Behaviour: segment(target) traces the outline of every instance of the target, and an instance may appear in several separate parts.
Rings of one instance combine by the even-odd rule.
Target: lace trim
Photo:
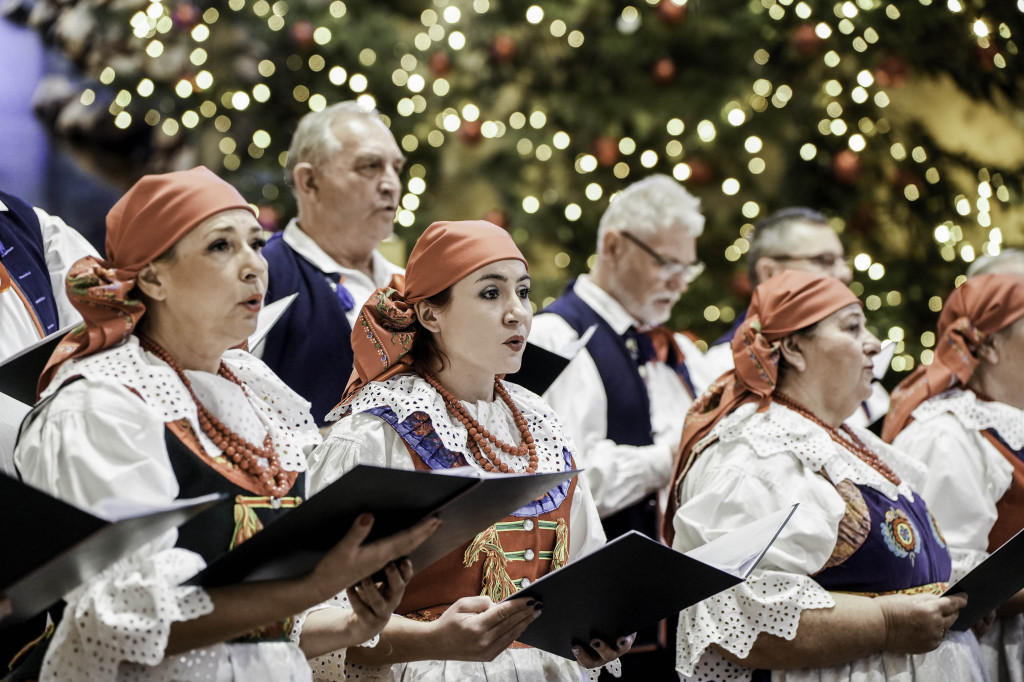
[[[809,577],[774,571],[765,571],[758,576],[686,609],[680,613],[676,653],[676,669],[684,676],[712,680],[721,679],[717,670],[713,676],[701,675],[699,668],[716,669],[707,659],[714,658],[714,664],[726,660],[708,648],[715,643],[740,658],[745,658],[749,653],[758,635],[763,632],[789,640],[794,640],[802,611],[809,609],[831,608],[836,604],[831,595]],[[733,679],[749,679],[750,669],[733,666],[739,676]]]
[[[403,374],[381,382],[372,382],[364,387],[359,395],[351,404],[351,414],[366,412],[382,407],[390,409],[400,422],[404,422],[416,412],[426,414],[443,446],[451,452],[463,454],[470,465],[480,469],[468,447],[469,433],[461,423],[450,416],[440,394],[423,379],[416,374]],[[504,383],[506,389],[523,414],[535,441],[538,457],[538,471],[560,471],[564,469],[563,450],[569,445],[560,422],[552,409],[538,396],[514,384]],[[519,443],[519,435],[510,410],[499,399],[492,402],[463,403],[474,417],[502,440],[509,443]],[[510,467],[517,472],[524,472],[527,465],[526,458],[507,458]],[[335,410],[328,417],[328,422],[341,417],[340,411]]]
[[[994,428],[1013,450],[1024,448],[1024,411],[1000,402],[980,400],[973,391],[955,387],[924,402],[913,411],[914,420],[925,421],[949,412],[968,430],[977,431]]]
[[[911,501],[915,498],[912,488],[924,475],[921,465],[892,448],[864,429],[856,429],[856,434],[904,479],[899,486],[894,485],[869,465],[833,441],[825,431],[811,421],[784,406],[774,403],[765,412],[757,412],[757,404],[750,403],[741,406],[720,421],[694,448],[699,451],[716,440],[724,443],[741,441],[751,448],[757,456],[764,458],[783,453],[789,452],[813,471],[824,471],[832,481],[848,480],[855,484],[868,485],[894,501],[901,493]]]
[[[211,400],[208,409],[224,422],[242,433],[257,431],[269,432],[283,469],[290,471],[306,471],[305,451],[319,443],[319,435],[309,413],[309,404],[289,388],[261,362],[243,350],[230,350],[221,358],[243,383],[246,403],[242,403],[231,391],[238,388],[219,377],[196,372],[193,380],[202,401]],[[133,335],[123,345],[63,364],[41,397],[51,395],[68,379],[78,375],[95,382],[117,382],[137,393],[164,423],[186,419],[199,437],[204,449],[214,457],[221,454],[200,429],[196,407],[184,386],[168,366],[140,348],[137,340]]]

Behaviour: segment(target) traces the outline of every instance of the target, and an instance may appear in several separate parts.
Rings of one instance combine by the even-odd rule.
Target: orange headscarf
[[[967,385],[979,363],[976,353],[980,345],[991,335],[1011,324],[1024,314],[1024,277],[1008,274],[990,274],[970,278],[950,294],[941,312],[937,328],[938,336],[933,362],[929,365],[921,365],[897,386],[892,395],[890,410],[884,422],[882,438],[890,443],[910,421],[912,412],[924,401],[957,385]]]
[[[106,260],[88,257],[79,260],[69,270],[66,282],[68,297],[85,321],[61,340],[40,377],[38,388],[39,393],[49,384],[60,365],[69,359],[83,357],[122,343],[132,333],[146,310],[142,301],[131,296],[139,271],[162,254],[205,219],[226,210],[237,209],[253,210],[237,190],[208,169],[200,166],[190,170],[143,176],[114,206],[107,214]]]
[[[350,403],[364,385],[372,381],[382,381],[401,373],[413,370],[409,354],[415,341],[415,304],[440,293],[477,269],[494,262],[512,259],[527,262],[507,231],[489,222],[477,220],[470,221],[436,222],[427,228],[414,246],[407,265],[405,276],[395,276],[389,286],[377,289],[362,308],[351,335],[354,363],[353,376],[344,393],[342,405]]]
[[[662,531],[667,543],[671,544],[674,535],[673,518],[678,505],[678,488],[696,457],[693,448],[723,418],[742,404],[758,401],[764,409],[776,387],[780,352],[780,340],[819,321],[849,305],[860,302],[845,284],[835,278],[788,269],[762,283],[754,291],[747,316],[731,341],[735,367],[717,379],[691,407],[686,416],[680,448],[676,458],[667,511],[664,517]]]

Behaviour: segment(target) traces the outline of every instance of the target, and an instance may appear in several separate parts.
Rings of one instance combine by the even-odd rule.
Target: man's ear
[[[299,162],[294,168],[292,174],[293,184],[296,192],[303,196],[310,196],[315,195],[318,190],[316,172],[312,164],[308,162]]]
[[[433,333],[437,333],[441,330],[435,308],[425,301],[419,301],[414,306],[418,321],[424,328]]]
[[[763,282],[778,274],[784,270],[780,263],[771,257],[763,256],[757,260],[754,268],[758,278],[758,282]]]
[[[154,300],[164,300],[166,297],[166,292],[159,269],[154,263],[149,263],[140,271],[136,278],[136,285],[143,294],[148,298]]]
[[[624,239],[620,233],[613,231],[609,231],[605,233],[599,246],[599,252],[601,256],[615,261],[619,258],[624,247]]]
[[[792,334],[780,340],[780,349],[781,357],[785,359],[787,365],[800,372],[804,371],[807,367],[807,363],[803,348],[803,338],[798,335]]]
[[[997,365],[1000,359],[1000,350],[997,340],[998,334],[986,338],[975,350],[974,353],[981,361],[991,365]]]

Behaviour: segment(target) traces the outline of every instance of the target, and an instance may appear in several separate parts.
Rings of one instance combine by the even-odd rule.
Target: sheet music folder
[[[373,513],[375,521],[368,541],[387,536],[411,526],[425,517],[437,514],[445,523],[410,556],[415,571],[424,568],[471,538],[477,533],[577,474],[576,470],[545,474],[484,475],[467,466],[437,472],[396,469],[359,465],[245,542],[214,561],[191,581],[208,587],[249,581],[293,577],[309,572],[321,557],[345,535],[359,514]]]
[[[36,403],[36,389],[40,375],[53,352],[62,338],[78,325],[74,324],[60,330],[23,349],[0,364],[0,392],[30,406]]]
[[[4,523],[0,525],[0,546],[7,548],[0,566],[0,596],[9,600],[12,612],[2,623],[19,622],[40,613],[68,592],[129,553],[219,502],[225,496],[215,495],[183,501],[173,506],[114,521],[96,516],[9,476],[0,475],[0,499],[4,500]]]
[[[950,629],[957,631],[965,631],[1001,605],[1024,587],[1024,529],[997,549],[967,574],[945,591],[944,595],[963,593],[968,594],[968,604],[960,610],[957,619]]]
[[[543,604],[542,615],[530,624],[518,641],[566,658],[574,659],[571,649],[574,644],[588,644],[595,636],[610,642],[671,616],[696,603],[744,581],[764,555],[793,514],[796,504],[725,535],[691,552],[684,554],[633,531],[614,539],[600,549],[545,576],[509,598],[530,597]]]
[[[506,381],[517,384],[539,395],[546,391],[568,365],[572,359],[527,342],[523,354],[520,370],[505,376]]]

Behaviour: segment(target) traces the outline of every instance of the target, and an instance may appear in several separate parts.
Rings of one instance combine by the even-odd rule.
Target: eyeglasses
[[[848,269],[851,269],[851,260],[842,255],[827,253],[804,256],[772,255],[767,257],[780,261],[790,261],[801,260],[810,262],[824,269],[831,269],[839,265],[841,265]]]
[[[705,264],[700,261],[695,261],[689,264],[685,264],[678,261],[666,258],[654,250],[640,239],[628,232],[620,232],[624,237],[652,257],[659,265],[659,275],[666,280],[680,277],[688,284],[692,283],[704,272]]]

